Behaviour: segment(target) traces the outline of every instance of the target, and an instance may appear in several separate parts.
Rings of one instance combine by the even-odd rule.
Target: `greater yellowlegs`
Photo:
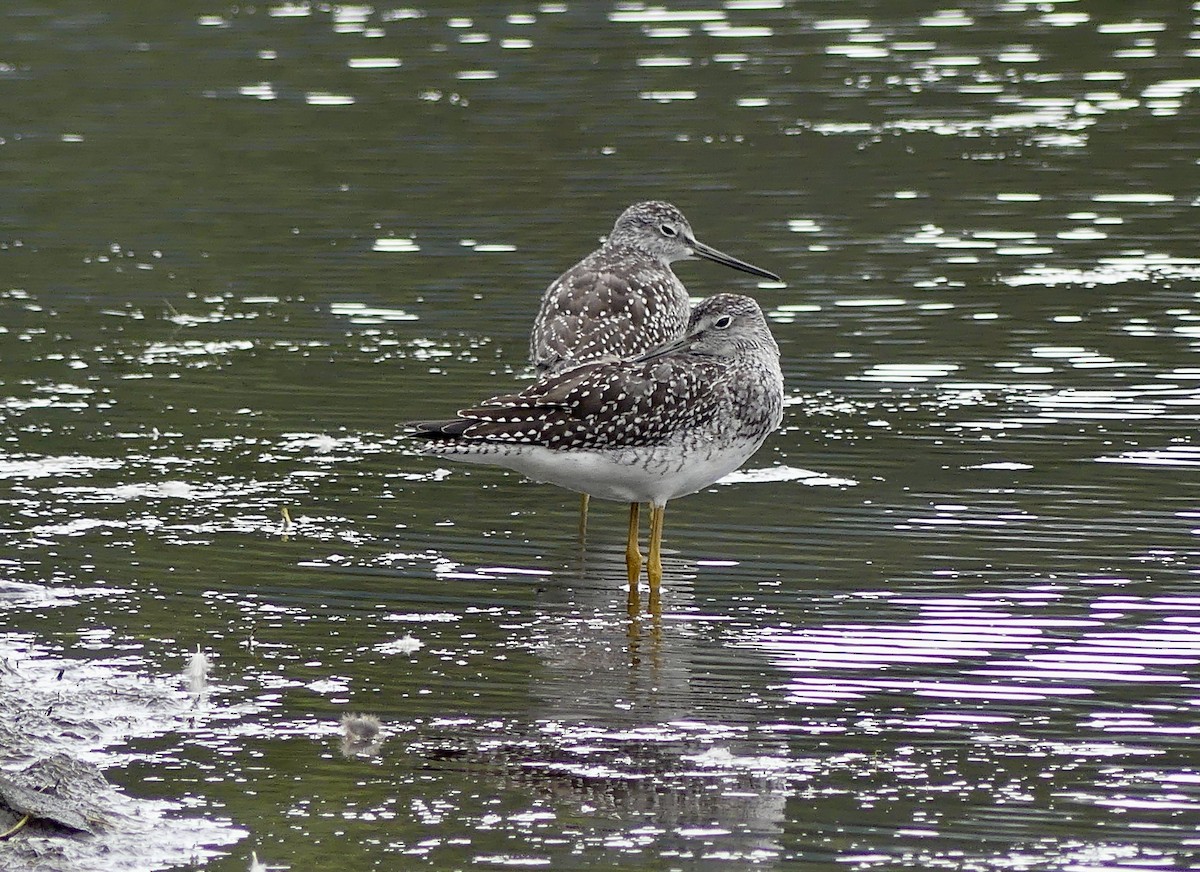
[[[749,297],[721,293],[697,305],[680,337],[651,352],[626,361],[595,361],[543,376],[519,393],[497,396],[462,411],[452,420],[416,424],[416,434],[428,453],[469,462],[496,465],[591,496],[630,503],[626,559],[631,597],[635,597],[641,568],[638,519],[639,503],[650,503],[651,517],[647,570],[652,606],[657,600],[662,576],[661,539],[666,502],[706,487],[743,464],[782,422],[783,383],[778,350],[759,305]]]
[[[605,243],[550,284],[545,293],[531,332],[529,358],[539,373],[556,371],[595,359],[626,359],[646,352],[678,337],[688,323],[690,309],[688,292],[669,266],[675,261],[696,256],[779,282],[778,275],[728,255],[697,240],[688,220],[674,204],[658,201],[646,201],[631,205],[619,216]],[[580,530],[586,522],[588,495],[581,497]]]
[[[678,337],[688,323],[690,308],[687,291],[671,269],[671,262],[692,257],[703,258],[779,282],[778,275],[723,253],[697,240],[688,220],[677,207],[665,202],[647,200],[628,207],[619,217],[605,243],[555,280],[546,290],[531,332],[529,359],[539,373],[561,369],[590,360],[609,358],[623,359],[642,354]]]

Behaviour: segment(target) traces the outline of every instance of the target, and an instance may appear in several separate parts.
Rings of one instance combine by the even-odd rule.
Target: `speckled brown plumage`
[[[722,293],[697,305],[681,335],[657,349],[630,360],[600,360],[541,375],[535,383],[521,391],[492,398],[458,413],[454,419],[413,425],[425,452],[468,462],[498,465],[587,495],[630,503],[630,521],[625,553],[631,614],[635,608],[642,561],[638,544],[640,503],[650,503],[650,538],[646,565],[652,611],[660,607],[659,592],[662,575],[661,543],[666,502],[711,485],[746,461],[782,422],[783,386],[778,348],[757,303],[748,297]]]
[[[676,260],[698,256],[777,281],[777,275],[729,256],[696,240],[690,224],[677,207],[665,202],[649,201],[631,205],[619,218],[605,243],[553,282],[544,294],[530,337],[530,359],[539,372],[556,371],[590,360],[625,359],[648,351],[679,336],[689,322],[689,295],[669,265]]]
[[[417,424],[415,437],[426,441],[425,450],[431,453],[513,468],[535,478],[603,498],[660,503],[712,483],[747,459],[779,424],[782,414],[782,381],[778,350],[758,305],[748,297],[724,294],[703,301],[693,313],[682,337],[661,349],[633,360],[593,362],[544,376],[520,392],[498,396],[459,412],[454,420]],[[620,483],[604,478],[608,466]]]
[[[460,417],[421,434],[452,437],[464,440],[539,445],[558,450],[623,448],[651,445],[664,441],[681,428],[706,425],[719,411],[718,394],[703,389],[722,375],[726,368],[717,362],[682,354],[664,360],[621,363],[590,363],[544,378],[520,393],[498,396],[458,413]],[[692,402],[678,403],[676,399],[691,398]]]

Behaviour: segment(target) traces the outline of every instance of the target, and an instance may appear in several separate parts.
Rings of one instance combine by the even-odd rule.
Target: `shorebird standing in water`
[[[489,399],[449,420],[416,424],[414,437],[425,441],[424,450],[433,455],[509,468],[532,478],[599,498],[631,503],[626,559],[631,606],[636,600],[642,562],[638,544],[638,505],[649,502],[651,515],[647,568],[652,610],[658,607],[662,574],[661,542],[666,502],[705,488],[746,462],[782,420],[783,384],[778,347],[756,301],[743,295],[719,294],[698,304],[680,336],[658,349],[628,360],[601,360],[546,374],[522,391]]]
[[[559,372],[583,362],[606,359],[627,359],[647,352],[679,337],[688,323],[690,311],[689,294],[669,265],[676,260],[699,257],[777,282],[778,275],[728,255],[697,240],[688,220],[676,206],[659,200],[633,204],[620,215],[605,243],[555,280],[545,292],[530,337],[530,360],[539,374]],[[588,493],[581,497],[580,529],[586,524]]]

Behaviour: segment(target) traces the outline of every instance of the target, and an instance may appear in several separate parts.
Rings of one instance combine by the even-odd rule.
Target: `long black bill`
[[[686,348],[692,343],[693,336],[685,334],[658,347],[650,350],[632,359],[632,362],[641,363],[652,361],[658,359],[676,351]]]
[[[691,245],[696,256],[716,262],[750,274],[766,278],[778,282],[782,279],[776,274],[733,257],[696,240],[691,240]]]

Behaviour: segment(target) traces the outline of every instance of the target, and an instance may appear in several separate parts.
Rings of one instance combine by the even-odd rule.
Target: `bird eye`
[[[677,233],[676,229],[672,226],[668,224],[662,224],[659,229],[663,236],[668,237],[675,237]]]
[[[722,329],[728,328],[732,323],[733,318],[729,315],[722,315],[715,320],[714,324],[717,328]]]

